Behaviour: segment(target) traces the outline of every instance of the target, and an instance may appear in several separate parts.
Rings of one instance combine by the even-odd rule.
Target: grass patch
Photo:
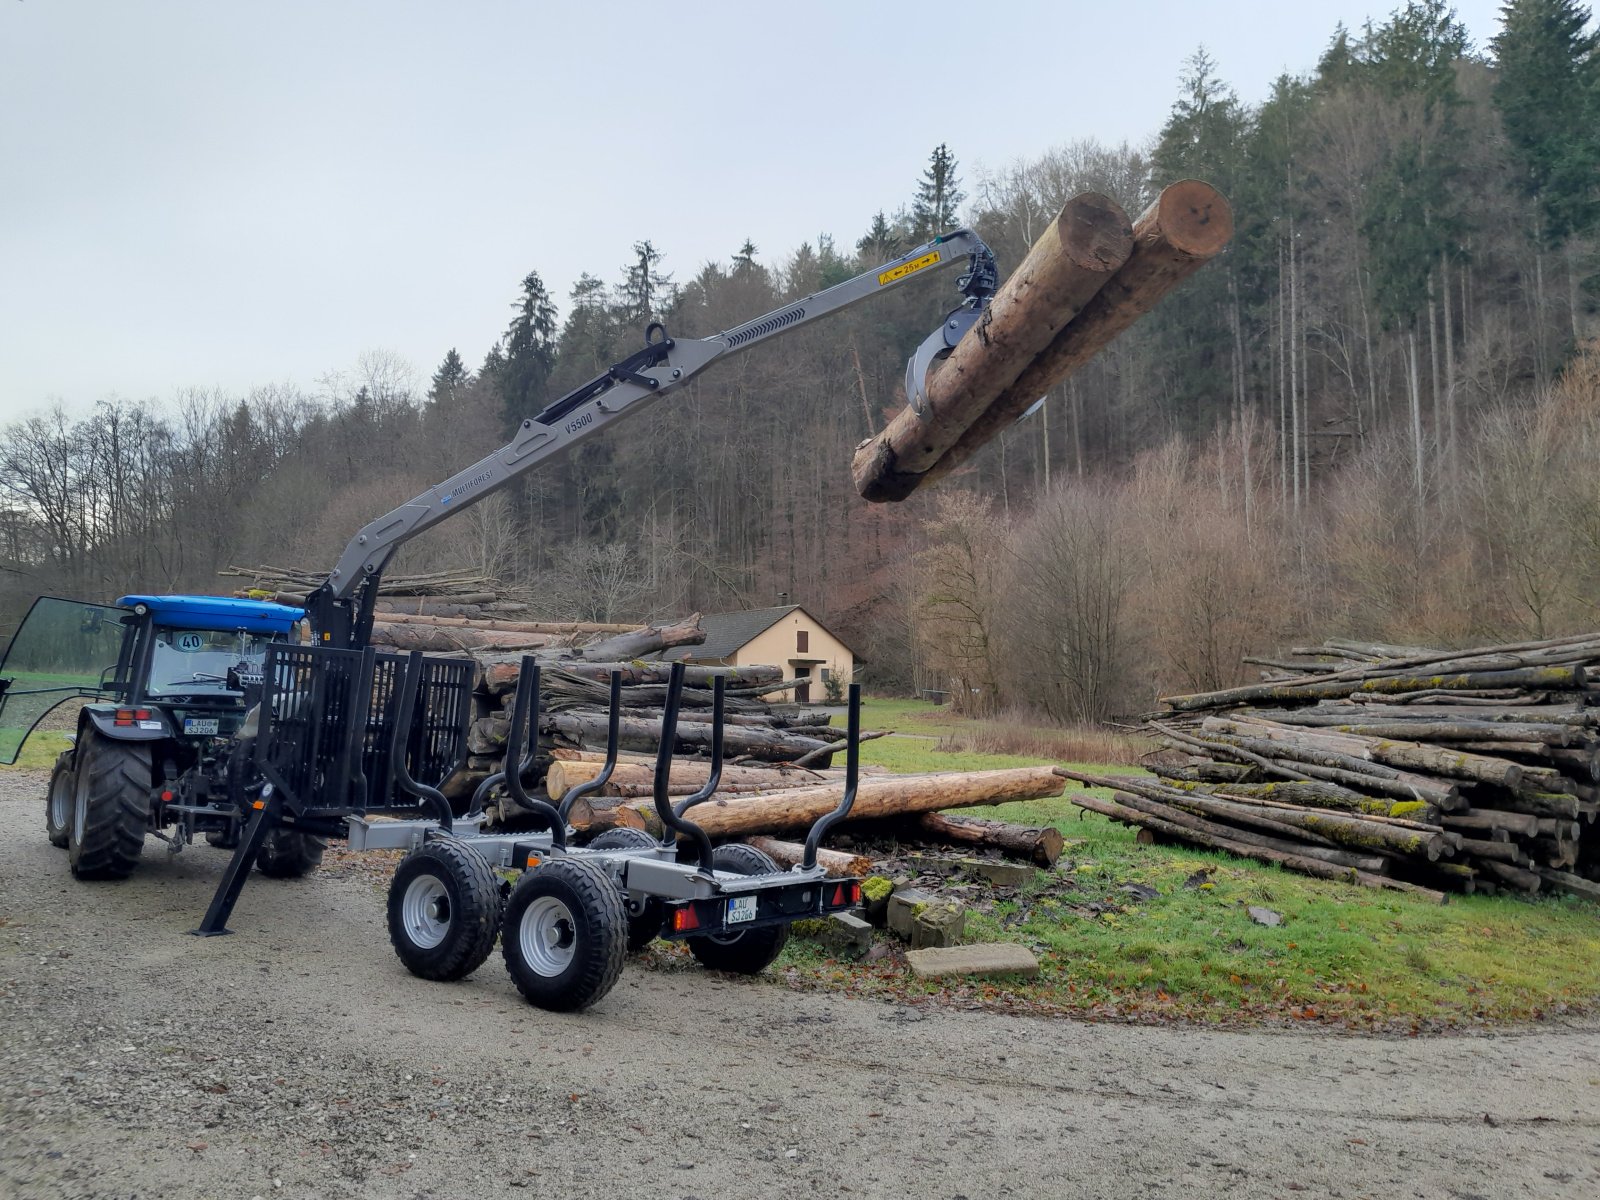
[[[1600,999],[1600,905],[1568,897],[1451,896],[1448,904],[1301,876],[1264,864],[1185,847],[1140,845],[1133,830],[1079,809],[1066,797],[970,810],[970,815],[1059,828],[1070,841],[1059,865],[1012,894],[973,893],[966,940],[1016,942],[1036,952],[1043,972],[1037,981],[918,982],[907,971],[897,943],[890,957],[863,966],[833,962],[812,943],[794,938],[779,965],[794,986],[824,986],[864,995],[932,999],[1127,1020],[1177,1019],[1205,1023],[1314,1021],[1360,1028],[1413,1031],[1488,1021],[1520,1021],[1593,1007]],[[863,745],[863,758],[902,771],[980,769],[1062,762],[1065,756],[1031,753],[996,755],[936,748],[958,743],[960,719],[943,714],[941,734],[914,738],[885,738]],[[924,732],[933,706],[911,701],[869,701],[869,726]],[[1283,918],[1274,928],[1251,921],[1250,906],[1269,908]],[[1101,765],[1087,768],[1117,773],[1130,767]]]
[[[36,730],[23,743],[17,762],[11,766],[0,765],[0,770],[34,770],[51,768],[59,754],[71,746],[70,736],[65,732],[49,730]]]

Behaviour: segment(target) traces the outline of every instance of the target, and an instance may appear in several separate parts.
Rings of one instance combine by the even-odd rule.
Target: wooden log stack
[[[1253,661],[1264,668],[1261,683],[1212,693],[1167,697],[1165,711],[1146,725],[1165,748],[1146,760],[1157,779],[1104,779],[1066,770],[1061,773],[1088,785],[1115,788],[1113,801],[1073,797],[1077,803],[1147,830],[1147,836],[1223,848],[1323,876],[1333,872],[1365,884],[1465,891],[1565,891],[1600,900],[1600,686],[1600,633],[1448,651],[1336,640]]]

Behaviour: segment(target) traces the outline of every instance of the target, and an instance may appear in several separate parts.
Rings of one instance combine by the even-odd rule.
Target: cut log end
[[[1221,251],[1232,238],[1234,226],[1230,203],[1214,187],[1200,180],[1185,179],[1166,187],[1152,206],[1160,238],[1176,250],[1198,259],[1209,259]]]
[[[1080,268],[1087,271],[1110,272],[1121,266],[1132,250],[1133,230],[1126,213],[1115,201],[1099,193],[1083,193],[1063,206],[1055,221],[1055,233],[1065,254]]]

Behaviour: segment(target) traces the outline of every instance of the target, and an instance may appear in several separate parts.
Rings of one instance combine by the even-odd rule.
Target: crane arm
[[[342,646],[365,646],[382,571],[399,546],[563,454],[615,422],[675,392],[711,365],[896,287],[923,271],[966,261],[967,270],[958,283],[965,299],[923,344],[908,366],[908,397],[920,413],[922,380],[934,360],[947,353],[983,311],[999,283],[993,254],[973,231],[962,229],[937,237],[874,269],[717,334],[702,339],[673,339],[660,322],[647,326],[643,348],[523,421],[505,446],[364,526],[351,540],[325,582],[306,599],[314,634],[321,643]]]

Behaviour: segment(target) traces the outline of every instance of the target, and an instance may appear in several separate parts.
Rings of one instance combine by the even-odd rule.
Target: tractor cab
[[[104,702],[91,706],[91,716],[111,737],[136,740],[174,735],[211,736],[231,734],[243,716],[247,691],[258,688],[268,643],[287,640],[303,610],[273,603],[211,596],[129,595],[108,606],[45,596],[35,600],[0,660],[0,762],[14,763],[28,734],[57,706],[73,698]]]

